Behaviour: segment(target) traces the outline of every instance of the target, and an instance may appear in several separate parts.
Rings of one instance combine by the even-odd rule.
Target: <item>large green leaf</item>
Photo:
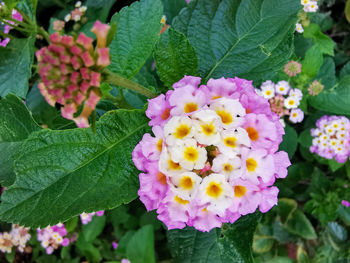
[[[303,34],[305,38],[311,38],[316,46],[317,46],[322,53],[325,54],[333,56],[334,54],[334,48],[335,44],[331,38],[321,32],[321,29],[319,25],[315,24],[311,24],[307,27],[306,27]]]
[[[282,150],[287,152],[290,159],[293,157],[296,151],[297,147],[297,143],[298,135],[294,128],[288,125],[286,125],[285,129],[285,133],[283,136],[283,140],[281,144],[280,145],[279,150]]]
[[[18,96],[25,98],[28,90],[28,81],[31,75],[31,66],[33,62],[34,52],[34,47],[35,37],[28,37],[30,38],[20,39],[16,38],[12,39],[6,48],[0,47],[0,96],[4,97],[5,96],[10,93],[13,93]]]
[[[182,8],[186,7],[187,4],[185,0],[162,0],[162,2],[164,6],[164,13],[166,16],[166,20],[167,24],[171,24],[174,17],[179,13]]]
[[[195,0],[190,3],[189,7],[183,9],[173,22],[174,27],[185,34],[195,49],[199,60],[199,71],[205,79],[213,78],[239,76],[257,80],[270,76],[276,70],[280,69],[287,61],[292,53],[292,37],[297,19],[297,14],[301,6],[299,2],[294,0],[246,0],[242,1],[236,0]]]
[[[174,83],[181,79],[185,75],[198,75],[198,66],[196,54],[194,48],[190,44],[186,37],[181,33],[171,28],[162,34],[161,38],[156,47],[154,55],[157,71],[160,78],[166,86],[171,87],[173,83]]]
[[[244,263],[253,262],[252,251],[253,235],[260,215],[256,212],[255,214],[244,216],[233,224],[225,224],[221,230],[216,228],[209,232],[201,232],[189,227],[181,230],[170,230],[167,234],[170,250],[175,262],[187,263],[194,262],[208,262],[224,263],[228,262],[233,263],[240,262]]]
[[[320,68],[323,63],[323,57],[322,53],[318,47],[319,46],[314,45],[306,52],[305,57],[302,63],[302,73],[307,75],[311,78],[315,77],[317,74]]]
[[[114,72],[128,78],[134,77],[145,63],[147,59],[151,54],[160,32],[162,26],[160,22],[163,12],[162,4],[160,0],[143,0],[133,3],[131,6],[123,8],[119,13],[115,14],[112,18],[111,23],[117,23],[117,30],[114,38],[110,46],[111,62],[110,69]]]
[[[18,152],[23,142],[31,133],[40,129],[34,120],[31,114],[24,104],[22,100],[12,94],[8,94],[5,99],[0,100],[0,150],[1,154],[0,163],[0,184],[4,186],[8,186],[14,182],[15,178],[13,163],[15,154]]]
[[[145,225],[136,232],[131,238],[128,243],[126,250],[126,254],[128,258],[131,262],[136,263],[155,263],[154,236],[154,231],[152,225]]]
[[[316,109],[325,111],[336,114],[345,115],[350,115],[350,74],[341,79],[339,83],[330,89],[329,90],[325,90],[317,96],[311,97],[309,99],[310,104]]]
[[[138,180],[138,172],[132,163],[131,152],[142,136],[148,129],[148,119],[144,116],[144,112],[140,110],[117,110],[108,112],[100,118],[96,125],[96,134],[89,128],[58,131],[45,130],[32,134],[21,147],[20,154],[15,162],[16,182],[1,196],[0,215],[1,220],[34,227],[52,225],[60,221],[64,221],[83,212],[89,212],[109,209],[137,198]]]

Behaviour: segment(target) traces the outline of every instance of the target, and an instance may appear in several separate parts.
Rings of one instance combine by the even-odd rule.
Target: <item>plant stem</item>
[[[157,96],[157,94],[146,88],[132,81],[114,73],[108,69],[104,69],[103,73],[104,77],[104,82],[132,90],[149,98],[153,98]]]
[[[41,27],[38,26],[37,29],[37,33],[43,36],[48,43],[50,43],[50,40],[49,33]]]

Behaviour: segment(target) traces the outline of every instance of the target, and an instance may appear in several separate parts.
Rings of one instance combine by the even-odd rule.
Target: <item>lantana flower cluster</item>
[[[91,221],[93,216],[95,215],[99,216],[103,216],[104,214],[104,210],[99,211],[90,213],[85,213],[84,211],[81,215],[80,213],[80,219],[82,223],[83,224],[87,224]]]
[[[12,19],[14,19],[20,22],[24,21],[23,20],[23,16],[15,9],[13,9],[11,13]],[[0,27],[1,31],[3,31],[4,34],[9,34],[9,33],[12,28],[10,25],[2,23],[0,23]],[[8,37],[3,38],[3,40],[0,36],[0,46],[5,47],[6,47],[9,42],[10,42],[10,38]],[[1,1],[0,2],[0,11],[1,13],[1,9],[5,8],[5,3]],[[10,24],[15,25],[15,22],[13,21],[7,20],[6,22]]]
[[[252,213],[258,208],[262,212],[266,212],[277,203],[278,188],[273,185],[276,178],[284,178],[287,174],[287,168],[290,164],[287,153],[278,150],[284,131],[279,121],[279,116],[272,112],[267,100],[257,95],[251,81],[237,78],[210,79],[206,85],[199,86],[202,78],[187,76],[173,85],[173,89],[149,101],[147,112],[154,136],[147,133],[134,149],[132,156],[135,166],[144,173],[139,173],[140,187],[138,194],[148,210],[157,209],[158,217],[170,229],[192,226],[201,231],[208,231],[227,222],[234,223],[240,216]]]
[[[302,13],[301,16],[301,21],[299,21],[296,25],[296,31],[299,33],[303,33],[304,31],[304,29],[302,23],[306,26],[311,22],[307,19],[307,15],[306,13],[313,13],[317,11],[319,7],[318,4],[318,2],[314,0],[301,0],[301,4],[303,5],[303,10],[305,13]]]
[[[8,232],[0,233],[0,251],[4,253],[11,253],[12,249],[12,247],[17,247],[18,251],[23,252],[27,242],[28,242],[31,236],[29,233],[30,228],[27,228],[20,226],[16,224],[13,224],[10,232]]]
[[[71,36],[65,35],[61,35],[57,32],[50,36],[50,46],[41,48],[36,54],[39,63],[38,69],[42,82],[39,83],[38,87],[41,93],[49,104],[53,106],[57,103],[62,104],[61,113],[63,117],[74,121],[78,127],[89,127],[88,117],[94,109],[100,98],[100,92],[99,88],[101,79],[101,71],[110,64],[109,49],[106,45],[107,43],[107,37],[110,26],[96,21],[91,31],[97,36],[97,47],[93,48],[93,38],[87,37],[84,33],[80,33],[76,39]],[[74,116],[79,109],[84,104],[81,114],[77,117]]]
[[[344,116],[329,116],[325,115],[319,119],[316,123],[316,128],[311,129],[311,134],[314,138],[312,141],[312,146],[310,147],[310,151],[319,155],[327,159],[331,159],[335,158],[336,162],[342,163],[346,162],[346,161],[350,155],[350,123],[349,119]]]
[[[53,226],[49,226],[45,228],[42,229],[38,228],[37,231],[37,240],[41,242],[41,246],[45,249],[47,254],[51,254],[55,251],[54,250],[59,248],[59,246],[68,246],[70,241],[69,240],[66,236],[67,235],[67,231],[64,224],[60,223],[58,224]]]
[[[296,88],[291,88],[289,82],[283,80],[276,83],[276,84],[270,80],[263,82],[258,92],[261,96],[269,100],[271,106],[271,110],[275,113],[281,118],[284,116],[289,116],[289,120],[293,123],[299,123],[303,121],[304,117],[304,112],[298,108],[303,97],[303,94],[301,90]]]

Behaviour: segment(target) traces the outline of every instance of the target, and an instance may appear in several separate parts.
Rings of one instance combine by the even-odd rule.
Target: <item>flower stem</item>
[[[157,94],[148,89],[147,88],[140,85],[131,80],[125,78],[121,76],[114,73],[108,69],[104,69],[103,74],[104,78],[104,82],[132,90],[149,98],[153,98],[157,96]]]

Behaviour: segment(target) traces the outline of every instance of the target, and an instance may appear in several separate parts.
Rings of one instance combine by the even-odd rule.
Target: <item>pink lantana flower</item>
[[[153,128],[153,135],[145,134],[140,142],[136,145],[132,155],[135,166],[143,173],[139,174],[140,184],[139,195],[148,210],[156,209],[159,219],[170,229],[192,226],[201,231],[208,231],[225,223],[232,223],[242,216],[253,212],[259,208],[261,212],[266,212],[277,203],[278,188],[272,186],[277,178],[284,178],[287,174],[287,168],[290,164],[287,153],[277,151],[284,131],[277,115],[273,113],[267,100],[256,93],[251,81],[237,78],[210,80],[205,84],[198,87],[201,80],[197,77],[186,76],[173,85],[173,90],[169,90],[166,95],[161,95],[149,101],[146,113]]]

